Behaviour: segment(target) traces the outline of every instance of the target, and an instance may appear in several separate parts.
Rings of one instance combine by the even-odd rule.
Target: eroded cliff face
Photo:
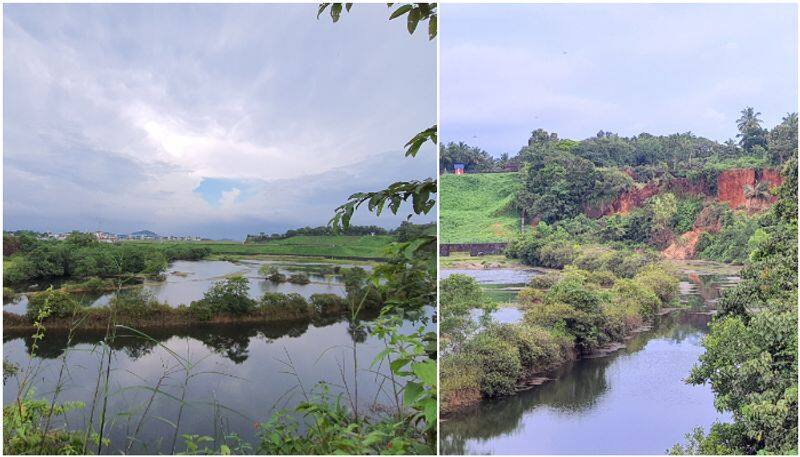
[[[745,186],[753,186],[756,182],[756,173],[754,169],[735,169],[723,171],[717,178],[717,197],[718,201],[726,203],[732,208],[738,208],[746,205],[747,199],[745,196]]]
[[[733,169],[721,172],[717,179],[717,201],[726,203],[733,209],[745,208],[752,211],[757,211],[767,208],[776,201],[776,197],[771,195],[762,195],[757,197],[747,196],[748,188],[755,189],[761,184],[769,190],[778,186],[783,182],[778,170],[770,169],[759,170],[751,169]]]
[[[717,201],[726,203],[733,209],[745,208],[753,212],[765,209],[775,202],[776,197],[767,194],[757,198],[748,198],[747,193],[748,187],[754,189],[760,184],[765,184],[768,190],[778,186],[783,182],[779,170],[769,169],[758,170],[754,169],[734,169],[721,172],[717,179],[717,192],[715,196],[703,182],[694,182],[684,178],[676,178],[664,181],[658,180],[650,182],[643,186],[626,191],[613,201],[600,205],[584,207],[584,212],[589,217],[596,218],[613,214],[624,214],[637,207],[641,206],[650,198],[662,192],[671,192],[681,195],[702,195],[716,197]]]

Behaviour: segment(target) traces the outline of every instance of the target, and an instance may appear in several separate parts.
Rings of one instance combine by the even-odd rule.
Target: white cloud
[[[430,154],[425,165],[386,171],[374,158],[401,147],[413,134],[435,121],[435,46],[420,33],[410,37],[403,27],[386,22],[384,6],[361,5],[337,25],[316,18],[314,5],[19,5],[4,8],[5,96],[4,131],[4,214],[7,228],[62,229],[76,228],[130,231],[139,228],[238,237],[257,224],[263,230],[325,222],[334,206],[358,189],[352,175],[368,166],[381,183],[435,172],[435,156]],[[206,177],[249,182],[250,190],[240,187],[224,190],[218,205],[212,205],[194,191]],[[303,180],[335,175],[351,180],[344,185],[300,186]],[[316,214],[317,200],[326,202],[325,214]],[[292,187],[273,186],[277,182],[291,183]]]

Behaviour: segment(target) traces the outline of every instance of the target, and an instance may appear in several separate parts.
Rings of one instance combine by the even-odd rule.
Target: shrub
[[[456,352],[458,353],[449,354],[441,359],[440,375],[441,391],[454,391],[468,389],[480,389],[481,367],[481,360],[474,353]]]
[[[8,287],[3,287],[3,300],[4,302],[11,301],[15,298],[15,294],[13,290],[14,289],[12,289]]]
[[[545,294],[542,290],[529,287],[524,287],[518,292],[517,297],[517,302],[523,307],[527,307],[537,303],[540,303],[543,299]]]
[[[589,283],[604,287],[609,287],[613,286],[617,278],[612,272],[604,270],[598,270],[596,271],[587,272],[586,277],[586,281]]]
[[[272,282],[277,283],[282,283],[287,281],[287,277],[283,274],[276,271],[272,273],[268,276],[265,278]]]
[[[46,306],[49,310],[48,317],[63,318],[72,316],[82,308],[79,303],[75,300],[68,293],[61,291],[49,290],[45,292],[29,295],[28,300],[28,304],[27,317],[33,321]]]
[[[120,291],[111,300],[109,306],[117,315],[135,318],[144,318],[156,313],[169,310],[169,306],[158,302],[151,293],[141,288],[134,288],[136,289]]]
[[[548,289],[558,282],[560,278],[560,274],[553,272],[549,272],[541,275],[536,275],[531,278],[528,285],[533,288],[538,289]]]
[[[606,342],[607,338],[602,329],[604,318],[600,313],[595,314],[579,310],[568,304],[559,302],[549,302],[532,306],[526,311],[525,318],[526,323],[552,329],[557,332],[562,332],[574,338],[574,346],[581,351],[587,351],[598,347]]]
[[[522,368],[530,372],[541,372],[565,361],[573,344],[572,338],[557,335],[543,327],[524,323],[499,325],[492,329],[492,334],[505,341],[517,347],[520,361]]]
[[[377,309],[383,306],[383,300],[381,294],[369,280],[369,276],[365,270],[359,267],[353,267],[342,271],[342,275],[348,299],[353,303],[369,309]]]
[[[347,308],[346,300],[341,297],[334,294],[312,294],[310,298],[311,303],[315,310],[317,312],[321,314],[331,314],[338,313]]]
[[[295,284],[305,285],[310,283],[310,281],[307,275],[300,273],[295,273],[297,274],[293,274],[288,278],[288,282]]]
[[[247,279],[241,276],[237,275],[215,283],[204,295],[203,299],[191,303],[190,308],[191,314],[202,320],[209,320],[213,315],[220,314],[230,314],[239,315],[248,313],[253,311],[257,303],[248,296],[249,283]]]
[[[651,289],[659,299],[662,305],[669,304],[677,297],[679,281],[673,270],[669,269],[664,265],[650,265],[641,270],[634,278],[634,281]]]
[[[481,369],[480,384],[481,393],[487,397],[496,397],[514,394],[516,390],[516,385],[521,373],[521,364],[517,347],[487,332],[483,332],[477,335],[467,343],[466,352],[475,354],[479,359]]]
[[[620,279],[612,289],[615,303],[624,308],[629,308],[636,309],[640,315],[646,318],[651,318],[659,311],[661,303],[659,298],[648,286],[641,284],[634,280],[626,279]]]
[[[259,269],[259,274],[263,276],[268,277],[274,274],[279,273],[279,269],[273,265],[267,264],[263,264]]]
[[[266,292],[262,297],[260,301],[260,309],[262,313],[272,311],[289,312],[298,315],[308,315],[311,310],[308,303],[304,297],[296,293],[291,293],[287,294]]]
[[[566,276],[551,288],[545,295],[545,301],[549,303],[554,303],[559,302],[568,304],[578,310],[593,314],[600,313],[600,297],[593,288],[587,286],[580,272],[575,272]]]
[[[52,417],[54,422],[66,420],[67,414],[73,410],[82,409],[84,405],[79,402],[51,403],[43,399],[35,399],[32,391],[18,402],[10,405],[3,407],[3,446],[4,454],[11,455],[36,454],[45,455],[80,455],[85,448],[86,438],[83,430],[72,431],[57,427],[51,427],[48,431],[44,424],[49,423]],[[97,435],[91,434],[88,439],[95,439]]]

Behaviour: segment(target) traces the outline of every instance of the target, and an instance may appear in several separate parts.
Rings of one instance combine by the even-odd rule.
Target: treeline
[[[428,227],[434,226],[434,223],[426,224],[414,224],[404,220],[399,227],[392,230],[388,230],[382,227],[373,225],[365,226],[352,225],[345,229],[341,229],[336,232],[329,226],[307,227],[288,230],[282,234],[267,234],[263,232],[256,235],[248,234],[245,241],[247,243],[253,243],[264,242],[289,238],[297,236],[331,236],[335,235],[356,236],[383,235],[393,235],[398,237],[402,241],[406,241],[418,237]]]
[[[788,159],[797,140],[797,113],[789,114],[777,125],[771,129],[764,128],[758,112],[749,107],[741,111],[741,117],[737,120],[738,142],[731,139],[723,143],[696,136],[690,132],[667,135],[653,135],[646,133],[629,137],[623,137],[611,132],[600,131],[593,137],[582,140],[559,139],[557,134],[540,129],[533,131],[527,145],[511,158],[507,153],[496,159],[480,148],[472,147],[462,142],[440,145],[440,165],[443,171],[453,171],[453,163],[464,163],[466,172],[482,172],[501,171],[509,165],[524,165],[531,158],[543,153],[561,152],[588,161],[595,167],[615,167],[630,168],[634,177],[639,180],[647,181],[666,174],[685,177],[695,177],[698,170],[706,169],[713,170],[723,168],[777,166]]]
[[[510,171],[516,171],[520,163],[520,156],[510,157],[508,153],[503,153],[499,158],[495,158],[485,151],[479,148],[470,146],[462,142],[449,142],[440,144],[440,172],[454,172],[454,164],[463,164],[466,173],[484,173]]]
[[[121,243],[116,244],[100,243],[92,233],[71,232],[63,241],[47,239],[42,240],[29,233],[11,234],[4,234],[4,245],[14,246],[3,273],[4,281],[12,284],[44,278],[60,278],[113,277],[121,275],[141,274],[156,277],[166,270],[168,262],[176,260],[199,260],[211,253],[211,248],[189,244],[176,244],[164,246]]]

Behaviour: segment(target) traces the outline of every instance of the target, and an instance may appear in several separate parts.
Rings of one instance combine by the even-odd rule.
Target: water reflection
[[[191,373],[185,393],[186,400],[179,432],[213,436],[235,432],[248,442],[256,442],[254,421],[265,421],[276,408],[296,406],[319,380],[329,383],[334,393],[344,395],[343,401],[352,400],[362,414],[390,409],[396,404],[393,390],[385,378],[387,366],[371,366],[372,361],[385,346],[382,341],[370,334],[370,319],[352,323],[342,319],[330,319],[311,322],[262,325],[203,326],[175,331],[148,331],[148,340],[122,330],[112,344],[109,410],[111,448],[114,453],[125,449],[155,385],[162,392],[149,410],[137,440],[129,451],[136,453],[169,453],[176,432],[167,424],[176,422],[186,374],[187,361],[191,361]],[[102,367],[101,334],[76,334],[68,341],[66,335],[49,334],[41,341],[30,366],[29,361],[32,340],[28,337],[3,337],[4,359],[21,367],[36,366],[35,385],[37,396],[51,396],[56,386],[62,355],[66,353],[68,380],[65,390],[59,395],[60,401],[82,401],[88,407],[71,412],[67,418],[73,426],[82,427],[89,419],[94,391]],[[18,390],[18,379],[11,377],[3,390],[4,404],[13,401]],[[178,438],[177,451],[182,450],[182,440]]]

